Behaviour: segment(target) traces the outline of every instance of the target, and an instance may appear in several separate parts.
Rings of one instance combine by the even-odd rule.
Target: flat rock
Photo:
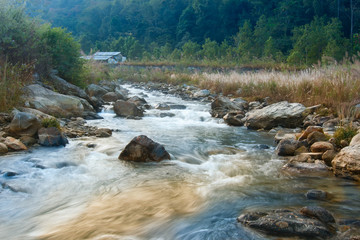
[[[328,238],[332,235],[331,231],[327,228],[326,224],[316,218],[311,217],[304,215],[297,211],[293,211],[280,209],[267,212],[256,212],[246,213],[239,216],[237,220],[244,225],[270,235],[279,236],[289,236],[293,237],[295,236],[304,237],[308,239],[324,238]]]
[[[278,126],[290,128],[295,128],[301,126],[305,116],[304,114],[306,109],[302,104],[298,103],[289,103],[285,101],[270,105],[261,109],[251,110],[253,111],[248,112],[245,118],[245,126],[251,129],[263,129],[268,130]]]

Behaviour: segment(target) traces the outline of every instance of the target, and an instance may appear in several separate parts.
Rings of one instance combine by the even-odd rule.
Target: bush
[[[31,65],[21,64],[16,64],[14,65],[6,61],[0,61],[0,112],[5,111],[11,111],[15,107],[22,105],[22,101],[21,96],[24,85],[30,82],[32,78],[33,68]]]
[[[44,119],[43,119],[41,123],[42,125],[42,127],[47,128],[54,127],[58,129],[60,129],[60,124],[56,118],[46,118]]]
[[[350,126],[342,127],[340,128],[335,131],[334,136],[335,142],[338,146],[342,146],[341,141],[345,140],[348,143],[350,143],[352,138],[357,134],[357,129],[349,125]]]

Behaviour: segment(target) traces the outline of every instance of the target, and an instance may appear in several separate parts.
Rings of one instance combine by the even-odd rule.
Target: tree
[[[240,57],[244,59],[249,60],[252,55],[253,57],[253,46],[254,48],[253,33],[251,27],[250,21],[246,21],[243,26],[243,27],[239,29],[239,31],[234,38],[235,46],[237,47]]]

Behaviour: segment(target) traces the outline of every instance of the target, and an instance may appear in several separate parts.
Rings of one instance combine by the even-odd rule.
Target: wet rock
[[[317,174],[321,172],[326,173],[327,173],[329,169],[324,162],[317,160],[313,163],[305,162],[301,162],[291,161],[283,166],[283,170],[288,172],[291,173],[299,173],[303,174],[308,173],[315,173]]]
[[[132,103],[133,103],[138,107],[145,106],[143,105],[147,104],[147,101],[143,98],[141,98],[137,96],[134,96],[132,97],[126,101]]]
[[[208,90],[204,89],[205,90],[200,90],[196,92],[195,92],[193,96],[196,98],[202,98],[207,97],[212,93]]]
[[[3,154],[9,153],[8,152],[8,148],[5,144],[0,142],[0,155]]]
[[[162,110],[170,110],[170,106],[165,103],[159,103],[155,105],[155,109]]]
[[[212,117],[221,118],[223,118],[228,112],[235,111],[242,111],[245,109],[244,104],[230,101],[230,99],[225,97],[218,97],[212,102],[211,107],[211,113]]]
[[[169,117],[174,117],[175,115],[176,114],[172,113],[166,112],[168,113],[160,113],[160,115],[158,115],[162,118]]]
[[[144,116],[142,110],[138,108],[136,104],[132,102],[120,100],[119,100],[115,102],[114,106],[114,110],[117,116],[124,117],[142,117]]]
[[[27,136],[31,137],[34,136],[41,127],[41,123],[38,118],[34,115],[29,113],[21,112],[17,112],[14,117],[9,127],[10,127],[10,132],[16,135],[17,136]]]
[[[170,104],[170,109],[183,110],[187,108],[185,105],[172,104],[171,106]]]
[[[65,135],[58,129],[54,127],[49,127],[51,128],[42,128],[38,131],[39,139],[39,144],[43,146],[49,147],[56,146],[64,146],[69,143]]]
[[[284,139],[280,141],[276,149],[277,154],[280,156],[292,156],[295,154],[296,148],[297,150],[300,146],[300,142],[296,140],[290,139]]]
[[[107,138],[112,136],[112,130],[107,128],[99,128],[101,129],[97,129],[95,132],[96,137],[103,138]]]
[[[19,175],[18,173],[10,171],[6,171],[8,172],[2,172],[3,176],[7,178],[11,178],[16,176]]]
[[[21,141],[16,139],[12,137],[6,137],[4,144],[9,148],[7,149],[15,150],[13,151],[18,151],[27,150],[27,148]]]
[[[108,94],[108,91],[102,87],[98,85],[94,84],[89,84],[91,85],[87,86],[86,90],[85,90],[86,92],[89,96],[90,97],[102,98],[102,96],[104,96],[107,92]]]
[[[158,162],[164,160],[170,160],[170,156],[163,146],[147,137],[147,136],[142,135],[132,139],[132,140],[125,148],[121,153],[119,157],[120,160],[140,162],[149,162],[153,161]]]
[[[35,138],[27,136],[24,136],[19,139],[19,140],[23,143],[28,147],[29,147],[37,143],[37,140]]]
[[[299,138],[300,141],[303,140],[307,139],[309,135],[310,134],[314,132],[319,132],[323,133],[323,129],[321,127],[317,126],[309,126],[309,128],[308,126],[304,132],[303,132]]]
[[[102,100],[104,100],[106,102],[116,102],[118,100],[126,100],[126,98],[125,98],[121,95],[115,92],[110,92],[106,93],[106,94],[102,96]]]
[[[86,147],[91,148],[95,148],[96,146],[96,144],[94,143],[90,143],[86,144]]]
[[[332,164],[334,174],[337,176],[348,178],[358,181],[360,181],[360,149],[359,145],[353,145],[342,149],[331,162]]]
[[[280,126],[289,128],[293,128],[301,126],[304,118],[304,113],[306,109],[302,104],[296,103],[289,103],[285,101],[270,105],[261,109],[253,110],[247,113],[245,119],[245,126],[251,129],[263,129],[268,130],[275,127]]]
[[[250,111],[261,108],[261,103],[258,101],[252,101],[254,102],[250,102],[249,105],[249,109]]]
[[[325,163],[329,166],[331,166],[331,164],[332,160],[336,157],[337,153],[335,150],[327,150],[322,156],[322,161],[323,159]]]
[[[313,190],[309,190],[305,195],[307,199],[312,200],[326,200],[327,198],[327,192],[321,190],[311,189]]]
[[[324,133],[317,131],[315,131],[311,133],[307,136],[307,141],[309,145],[313,145],[316,142],[320,142],[327,141],[328,139],[328,138]]]
[[[332,234],[325,224],[317,219],[310,217],[304,215],[300,213],[295,211],[285,210],[280,209],[264,213],[259,213],[259,212],[243,214],[236,219],[241,223],[248,227],[253,228],[270,235],[281,236],[295,236],[304,237],[309,239],[324,238],[329,238]]]
[[[316,153],[323,153],[329,150],[334,150],[334,146],[331,143],[323,141],[321,142],[316,142],[313,144],[312,144],[310,148],[311,152]]]
[[[299,155],[304,153],[308,153],[308,148],[305,146],[301,146],[295,150],[294,155]]]
[[[317,219],[322,222],[322,223],[327,224],[335,223],[335,219],[331,213],[325,209],[321,207],[317,206],[307,206],[300,209],[300,213],[304,215],[309,217],[313,217]]]
[[[285,139],[296,140],[296,134],[292,133],[288,133],[280,130],[280,131],[277,132],[274,138],[275,142],[275,143],[279,143],[280,141]]]
[[[243,119],[245,115],[244,113],[240,111],[241,112],[237,111],[239,112],[230,112],[226,114],[223,118],[225,122],[226,123],[231,126],[243,126],[244,124],[244,123]]]

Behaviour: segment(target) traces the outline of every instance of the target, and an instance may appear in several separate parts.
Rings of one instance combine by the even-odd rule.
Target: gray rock
[[[69,143],[65,135],[58,129],[54,127],[49,127],[51,128],[42,128],[38,131],[39,139],[39,144],[43,146],[49,147],[56,146],[64,146]]]
[[[301,146],[299,141],[291,139],[284,139],[280,141],[276,149],[277,154],[280,156],[294,156],[296,150]]]
[[[308,238],[308,239],[325,238],[332,236],[331,232],[324,223],[315,218],[309,217],[294,211],[280,209],[268,212],[253,212],[240,215],[237,220],[241,223],[248,227],[253,228],[266,233],[270,235],[281,236],[296,236]]]
[[[350,146],[357,146],[355,145],[360,146],[360,133],[356,135],[352,138],[352,139],[349,145]]]
[[[185,105],[171,104],[173,105],[169,105],[170,107],[170,109],[183,110],[187,108]]]
[[[244,119],[245,114],[242,112],[228,112],[223,118],[225,122],[226,123],[231,126],[243,126],[244,124],[243,117]]]
[[[196,98],[200,98],[207,97],[212,93],[208,90],[204,89],[205,90],[200,90],[196,92],[195,92],[193,96]]]
[[[159,103],[155,105],[155,109],[162,110],[170,110],[170,106],[165,103]]]
[[[114,110],[117,116],[124,117],[144,117],[143,112],[142,110],[138,108],[136,104],[132,102],[120,100],[119,100],[114,103]]]
[[[63,117],[67,118],[74,117],[83,117],[86,110],[84,109],[91,109],[89,104],[83,105],[87,100],[73,96],[69,96],[57,93],[36,84],[28,86],[24,88],[27,101],[29,106],[42,112],[56,117]]]
[[[313,217],[325,224],[335,223],[335,219],[331,213],[325,209],[321,207],[317,206],[308,206],[300,209],[300,213],[304,215],[309,217]]]
[[[25,143],[25,146],[29,147],[37,143],[37,140],[35,138],[28,136],[23,136],[19,139],[24,145]]]
[[[162,118],[169,117],[173,117],[176,115],[173,113],[167,112],[165,113],[160,113],[160,115],[158,115]]]
[[[10,132],[13,133],[18,136],[27,136],[31,137],[34,136],[41,127],[41,123],[38,118],[34,115],[29,113],[21,112],[17,112],[14,117],[10,125]]]
[[[132,140],[125,148],[121,153],[119,157],[120,160],[139,162],[149,162],[153,161],[158,162],[164,160],[170,160],[170,156],[163,146],[147,137],[147,136],[142,135],[132,139]]]
[[[59,93],[66,95],[70,95],[75,96],[88,100],[89,98],[85,91],[82,89],[70,83],[59,77],[54,74],[50,74],[51,82],[51,83]]]
[[[123,96],[115,92],[110,92],[106,93],[106,94],[102,96],[102,99],[106,102],[116,102],[118,100],[126,100]]]
[[[86,92],[89,96],[89,97],[93,97],[100,98],[107,93],[108,93],[108,91],[102,87],[98,85],[94,84],[90,84],[88,87],[87,85]]]
[[[306,109],[302,104],[296,103],[289,103],[285,101],[270,105],[261,109],[254,110],[247,113],[245,119],[245,126],[251,129],[264,129],[268,130],[275,127],[280,126],[289,128],[293,128],[301,126],[304,119],[305,118],[304,113]]]
[[[218,97],[212,102],[211,107],[211,115],[214,117],[219,118],[223,118],[228,112],[235,111],[244,111],[245,107],[243,106],[245,105],[244,103],[234,102],[230,101],[230,99],[225,97]]]
[[[147,104],[147,101],[143,98],[136,96],[134,96],[127,100],[127,102],[135,103],[134,104],[139,107],[146,105],[144,104]]]
[[[111,137],[112,135],[112,131],[111,129],[103,128],[99,128],[101,129],[97,129],[95,132],[96,137],[103,138]]]

